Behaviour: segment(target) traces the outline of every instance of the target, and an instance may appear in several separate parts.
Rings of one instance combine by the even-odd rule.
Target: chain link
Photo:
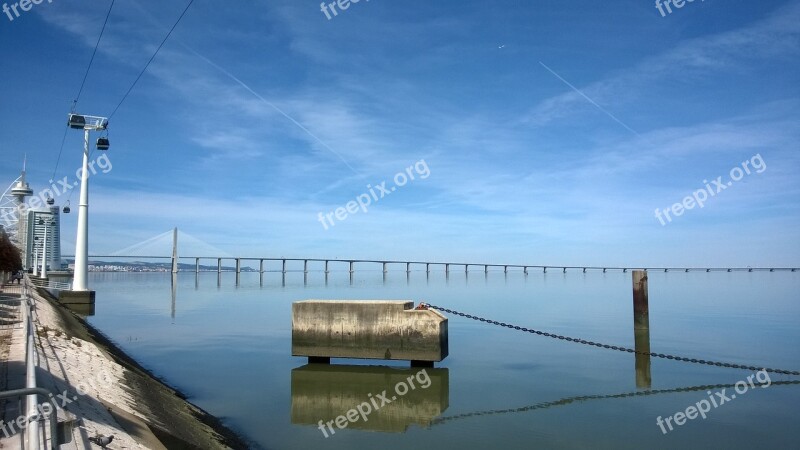
[[[637,351],[635,349],[619,346],[610,345],[536,330],[500,322],[438,306],[427,303],[422,303],[427,307],[473,320],[482,322],[546,337],[571,342],[607,349],[653,357],[698,364],[729,368],[746,370],[756,372],[762,370],[771,373],[787,375],[800,376],[800,371],[787,370],[744,365],[705,360],[678,356],[660,353]]]

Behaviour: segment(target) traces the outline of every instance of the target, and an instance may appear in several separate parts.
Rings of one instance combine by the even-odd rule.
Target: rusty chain
[[[753,371],[754,372],[762,370],[771,373],[796,376],[800,376],[800,371],[769,368],[705,360],[678,356],[660,353],[636,351],[635,349],[619,346],[610,345],[541,331],[518,326],[464,313],[428,303],[421,303],[426,307],[474,320],[499,326],[555,339],[571,342],[612,350],[653,357],[698,364],[721,367]]]

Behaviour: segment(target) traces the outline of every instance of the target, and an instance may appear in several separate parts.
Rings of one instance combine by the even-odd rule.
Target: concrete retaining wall
[[[308,300],[294,303],[292,307],[292,352],[293,356],[397,360],[436,362],[443,360],[448,354],[448,319],[433,310],[413,310],[413,301],[336,301]]]

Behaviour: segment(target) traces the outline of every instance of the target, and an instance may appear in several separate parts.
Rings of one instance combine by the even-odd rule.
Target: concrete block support
[[[342,300],[336,301],[309,300],[296,302],[292,306],[292,356],[307,356],[313,361],[323,361],[327,358],[340,358],[402,360],[429,366],[434,362],[442,361],[448,354],[448,320],[438,312],[431,310],[414,310],[412,301],[358,301]]]
[[[96,291],[71,291],[63,290],[59,292],[59,302],[66,305],[76,304],[83,305],[91,305],[95,304],[96,296]]]

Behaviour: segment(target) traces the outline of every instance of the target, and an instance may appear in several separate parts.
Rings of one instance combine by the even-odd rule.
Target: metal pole
[[[73,291],[88,291],[87,281],[88,277],[88,180],[89,137],[89,129],[85,129],[84,138],[84,149],[82,170],[81,177],[81,185],[77,228],[76,247],[75,254]]]
[[[177,247],[178,243],[178,230],[176,226],[173,231],[173,240],[172,263],[172,273],[178,273],[178,251]]]
[[[34,263],[33,270],[33,276],[38,277],[39,270],[38,269],[38,248],[36,248],[35,241],[34,242],[34,254],[33,263]]]
[[[44,227],[44,235],[43,248],[42,263],[41,278],[47,279],[47,231],[49,226],[48,223],[50,222],[45,222]]]

